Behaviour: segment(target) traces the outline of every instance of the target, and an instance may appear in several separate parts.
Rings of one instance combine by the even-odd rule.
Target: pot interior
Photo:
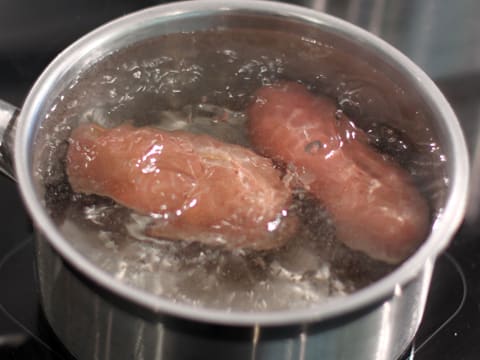
[[[257,312],[315,307],[333,297],[344,296],[369,286],[393,272],[398,267],[375,260],[336,241],[334,225],[321,205],[304,199],[299,201],[297,208],[304,230],[284,247],[269,251],[233,251],[192,242],[164,240],[145,236],[144,229],[152,217],[137,213],[105,197],[73,193],[65,171],[67,150],[72,129],[89,121],[111,128],[127,122],[135,126],[152,126],[169,130],[182,129],[198,133],[209,133],[227,142],[249,147],[250,143],[245,131],[246,111],[259,87],[283,81],[303,83],[311,93],[328,97],[360,128],[368,134],[372,146],[407,170],[431,209],[431,224],[445,208],[449,193],[448,182],[453,170],[449,161],[454,155],[445,120],[438,122],[438,110],[419,86],[414,75],[405,72],[377,45],[370,46],[339,28],[339,24],[319,21],[308,23],[298,17],[238,10],[215,13],[167,14],[161,17],[110,26],[83,40],[52,66],[51,85],[46,96],[39,101],[33,141],[31,166],[38,198],[66,241],[94,266],[109,274],[115,279],[154,295],[178,303],[221,310]]]

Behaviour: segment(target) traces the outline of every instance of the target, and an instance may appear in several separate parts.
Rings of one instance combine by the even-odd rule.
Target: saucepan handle
[[[13,142],[17,118],[19,113],[19,109],[12,105],[0,99],[0,172],[15,181],[13,161]]]

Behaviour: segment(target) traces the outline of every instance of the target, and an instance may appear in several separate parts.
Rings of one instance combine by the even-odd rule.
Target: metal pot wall
[[[343,21],[311,10],[277,3],[244,1],[240,2],[202,1],[179,3],[147,9],[110,23],[79,40],[56,58],[40,77],[30,93],[16,121],[14,107],[0,102],[0,119],[2,123],[2,170],[12,176],[11,164],[14,157],[15,173],[23,197],[37,228],[37,263],[42,303],[48,322],[65,345],[78,359],[176,359],[180,358],[323,359],[397,359],[412,341],[421,320],[435,259],[448,244],[463,217],[468,185],[468,156],[461,130],[453,112],[442,95],[429,78],[409,60],[390,46],[369,33]],[[399,127],[421,139],[420,125],[435,132],[447,160],[444,171],[449,184],[442,197],[432,201],[437,215],[428,238],[415,253],[390,274],[371,285],[352,294],[307,308],[265,312],[243,312],[206,309],[171,302],[124,283],[98,268],[58,228],[45,208],[42,184],[35,177],[38,155],[49,134],[50,124],[44,121],[58,96],[76,79],[77,75],[109,54],[149,39],[169,34],[218,29],[256,29],[244,42],[263,41],[266,49],[283,51],[291,36],[319,44],[322,56],[314,58],[292,46],[285,53],[287,58],[297,57],[305,63],[294,70],[300,79],[308,79],[319,64],[331,69],[331,74],[372,77],[375,93],[395,100],[395,107],[409,120],[391,120]],[[182,44],[171,42],[168,46],[182,50]],[[273,33],[277,41],[269,41]],[[269,35],[262,40],[265,30]]]

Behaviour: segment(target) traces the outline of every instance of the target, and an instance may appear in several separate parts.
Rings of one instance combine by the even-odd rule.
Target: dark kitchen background
[[[480,63],[480,1],[476,0],[332,0],[288,1],[289,2],[327,12],[350,21],[376,34],[402,51],[421,67],[435,81],[451,103],[465,131],[472,162],[472,184],[469,207],[466,220],[446,253],[439,258],[435,272],[423,323],[413,345],[412,355],[406,354],[404,359],[427,360],[467,360],[480,358],[480,206]],[[20,107],[35,80],[51,60],[64,48],[89,31],[110,20],[133,11],[165,2],[137,0],[2,0],[0,4],[0,98]],[[30,223],[14,183],[1,176],[0,188],[0,359],[72,359],[52,333],[42,316],[36,291]]]

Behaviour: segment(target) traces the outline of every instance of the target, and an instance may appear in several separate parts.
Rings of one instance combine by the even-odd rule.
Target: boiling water
[[[80,123],[93,122],[110,128],[127,121],[137,126],[147,125],[169,130],[181,129],[198,133],[207,133],[226,142],[250,146],[245,128],[246,117],[245,110],[257,88],[285,79],[303,81],[313,92],[322,93],[337,99],[339,112],[346,112],[366,131],[373,146],[386,155],[395,159],[409,171],[434,208],[445,187],[442,168],[444,159],[428,128],[423,125],[423,138],[411,139],[393,125],[399,121],[392,114],[399,106],[377,89],[367,73],[364,78],[349,77],[329,61],[331,47],[314,41],[278,42],[269,34],[251,36],[251,41],[242,40],[249,32],[240,35],[223,31],[215,34],[176,34],[111,54],[74,80],[52,108],[41,131],[48,140],[40,146],[38,161],[48,166],[39,167],[38,178],[44,189],[47,207],[63,233],[81,253],[98,266],[122,281],[173,301],[205,307],[235,310],[262,311],[313,306],[329,297],[343,295],[370,284],[391,271],[393,267],[351,250],[335,241],[335,228],[326,210],[306,192],[297,189],[290,211],[299,217],[302,226],[284,247],[269,251],[228,250],[192,242],[165,240],[148,237],[144,230],[153,219],[134,212],[104,197],[72,193],[65,172],[65,155],[71,130]],[[325,64],[309,70],[308,79],[303,74],[310,66],[312,56]],[[173,50],[168,47],[169,42],[186,45]],[[422,114],[413,113],[413,117],[422,120]],[[293,64],[289,52],[296,54]]]

